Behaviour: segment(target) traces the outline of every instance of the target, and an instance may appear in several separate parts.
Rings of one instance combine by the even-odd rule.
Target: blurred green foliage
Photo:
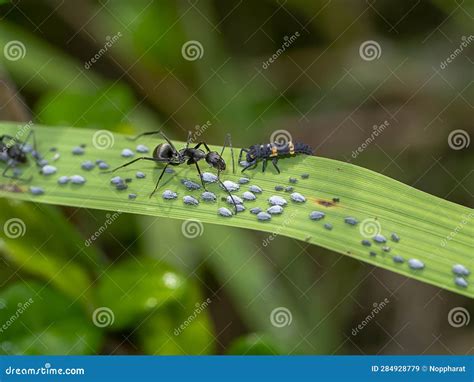
[[[28,282],[17,282],[2,290],[0,295],[2,308],[0,312],[0,320],[4,325],[0,347],[0,353],[5,354],[30,354],[34,355],[63,354],[87,354],[99,350],[103,337],[101,331],[96,327],[92,323],[84,313],[80,305],[66,297],[46,284],[32,281]]]

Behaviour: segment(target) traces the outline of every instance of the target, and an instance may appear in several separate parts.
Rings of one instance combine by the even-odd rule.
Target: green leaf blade
[[[218,216],[218,207],[229,206],[219,198],[226,195],[217,185],[210,185],[209,189],[219,195],[218,203],[210,204],[201,201],[199,206],[187,206],[181,201],[182,196],[189,194],[199,198],[200,191],[187,191],[179,181],[184,178],[199,182],[195,168],[183,165],[176,168],[176,174],[165,174],[158,193],[150,200],[149,196],[161,171],[153,163],[143,161],[113,174],[133,178],[137,170],[145,172],[147,177],[141,180],[134,179],[127,191],[117,191],[110,183],[111,174],[102,175],[97,168],[87,173],[79,167],[84,160],[104,159],[112,168],[127,162],[120,155],[122,148],[134,148],[137,143],[146,144],[151,150],[161,140],[150,138],[131,143],[124,135],[114,133],[114,145],[106,150],[101,150],[91,145],[95,130],[40,127],[36,129],[40,152],[47,153],[51,146],[57,147],[62,155],[57,164],[58,174],[47,177],[36,173],[37,169],[31,167],[25,170],[25,176],[35,175],[32,185],[44,187],[45,195],[33,197],[23,185],[24,192],[8,192],[3,179],[0,196],[37,202],[182,219],[196,219],[202,222],[264,231],[303,240],[404,275],[470,297],[474,296],[471,275],[466,278],[470,283],[467,288],[456,286],[451,269],[454,264],[461,263],[472,271],[474,263],[474,213],[472,209],[435,197],[382,175],[350,164],[316,156],[285,159],[278,162],[283,174],[277,175],[270,166],[264,174],[259,168],[246,173],[251,183],[259,186],[265,191],[253,202],[246,202],[246,211],[230,218]],[[270,222],[259,222],[248,210],[254,206],[268,207],[267,198],[278,193],[290,201],[282,216],[274,216]],[[386,238],[391,252],[384,252],[381,245],[373,242],[370,248],[362,245],[361,226],[368,218],[380,224],[381,232]],[[306,196],[306,203],[291,203],[289,193],[274,191],[275,185],[287,185],[289,176],[299,178],[294,190]],[[60,175],[84,175],[88,179],[84,186],[58,186],[57,179]],[[165,188],[179,192],[178,200],[168,201],[162,200],[161,193]],[[417,258],[426,265],[422,271],[408,268],[407,259]],[[87,144],[85,156],[72,156],[73,147],[83,143]],[[310,221],[309,215],[313,209],[327,214],[321,221]],[[221,178],[236,181],[241,177],[240,171],[234,175],[227,170]],[[2,124],[2,132],[14,134],[17,128],[11,124]],[[344,223],[344,217],[355,217],[360,223],[355,227]],[[405,262],[399,265],[392,260],[395,254],[403,257]],[[397,233],[401,239],[398,243],[389,240],[392,232]],[[133,201],[128,200],[127,193],[135,193],[139,196]],[[331,223],[334,227],[331,231],[324,229],[324,223]],[[230,164],[230,153],[224,155],[226,162]],[[247,185],[242,185],[238,195],[247,189]],[[309,179],[300,179],[303,173],[309,174]],[[340,198],[340,203],[331,203],[334,197]],[[369,251],[376,251],[377,257],[370,256]],[[212,171],[203,166],[203,171]]]

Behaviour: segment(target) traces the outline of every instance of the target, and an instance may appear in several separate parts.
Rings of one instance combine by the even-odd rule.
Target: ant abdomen
[[[158,159],[170,159],[174,156],[174,151],[172,147],[167,143],[161,143],[154,149],[153,156]]]

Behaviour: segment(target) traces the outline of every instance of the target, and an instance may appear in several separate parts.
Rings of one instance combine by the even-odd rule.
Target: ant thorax
[[[183,156],[188,158],[192,158],[194,162],[196,162],[202,159],[206,158],[206,153],[202,150],[201,149],[187,148],[189,149],[185,149],[181,150]]]

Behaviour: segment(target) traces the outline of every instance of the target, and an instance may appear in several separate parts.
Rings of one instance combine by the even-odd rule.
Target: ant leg
[[[22,181],[26,182],[30,182],[31,181],[33,177],[31,176],[28,178],[24,178],[8,175],[6,174],[9,169],[14,167],[12,163],[8,163],[2,174],[3,177],[13,179]]]
[[[281,173],[280,170],[277,165],[278,160],[277,158],[273,158],[272,161],[272,163],[276,169],[279,175]]]
[[[196,167],[199,174],[200,179],[203,187],[206,192],[207,190],[207,189],[203,179],[202,174],[197,162],[194,162]]]
[[[188,149],[190,142],[191,144],[192,136],[192,132],[190,131],[188,131],[188,137],[186,143],[186,150]]]
[[[257,164],[257,161],[255,160],[252,162],[251,162],[245,167],[241,170],[242,173],[246,170],[252,167],[255,168]]]
[[[243,148],[240,150],[239,159],[239,164],[242,160],[242,156],[244,152],[247,153],[248,153],[248,149]]]
[[[150,194],[149,198],[151,198],[156,192],[158,188],[160,182],[163,176],[166,171],[167,167],[171,164],[167,163],[164,168],[158,179],[154,189],[152,193]]]
[[[208,153],[211,152],[211,151],[207,144],[205,143],[207,142],[202,141],[200,142],[193,148],[198,149],[200,149],[198,148],[202,145],[204,145]]]
[[[38,152],[37,150],[36,139],[35,134],[33,130],[32,131],[31,129],[26,138],[22,143],[20,147],[20,150],[23,151],[23,150],[30,138],[31,136],[33,139],[33,149],[32,156],[35,160],[36,165],[39,167],[41,167],[39,163],[41,156]]]
[[[157,162],[157,163],[168,162],[167,160],[161,160],[151,157],[139,157],[116,168],[112,170],[106,171],[101,172],[100,174],[103,174],[112,173],[118,170],[119,169],[126,167],[140,160],[147,160]]]
[[[233,174],[235,174],[235,166],[234,153],[232,144],[231,140],[231,136],[229,132],[226,136],[226,138],[222,149],[220,155],[222,157],[224,151],[228,144],[231,150],[231,156],[232,164]]]
[[[163,134],[161,130],[155,130],[157,131],[152,131],[141,133],[137,135],[134,137],[127,137],[126,139],[130,141],[135,141],[139,138],[145,136],[153,135],[158,134]]]
[[[265,172],[266,167],[267,163],[267,158],[265,158],[263,159],[262,172]]]
[[[137,135],[134,137],[127,137],[127,140],[131,141],[135,141],[139,138],[143,136],[153,135],[157,134],[161,135],[162,138],[166,140],[169,145],[175,150],[173,151],[177,151],[175,147],[172,143],[167,137],[161,130],[157,130],[155,131],[145,132]]]
[[[37,147],[35,131],[34,132],[33,128],[32,128],[29,133],[27,137],[24,142],[26,145],[26,143],[29,139],[30,135],[32,137],[33,141],[33,149],[35,153],[37,153],[38,156],[39,154],[37,150]]]
[[[237,205],[232,195],[228,189],[225,186],[218,176],[218,181],[220,185],[227,193],[232,201],[233,205],[234,203],[235,212],[237,215]]]
[[[0,136],[0,142],[2,142],[5,140],[3,139],[8,139],[15,142],[15,143],[19,143],[18,139],[17,139],[13,136],[7,135],[4,135]]]

